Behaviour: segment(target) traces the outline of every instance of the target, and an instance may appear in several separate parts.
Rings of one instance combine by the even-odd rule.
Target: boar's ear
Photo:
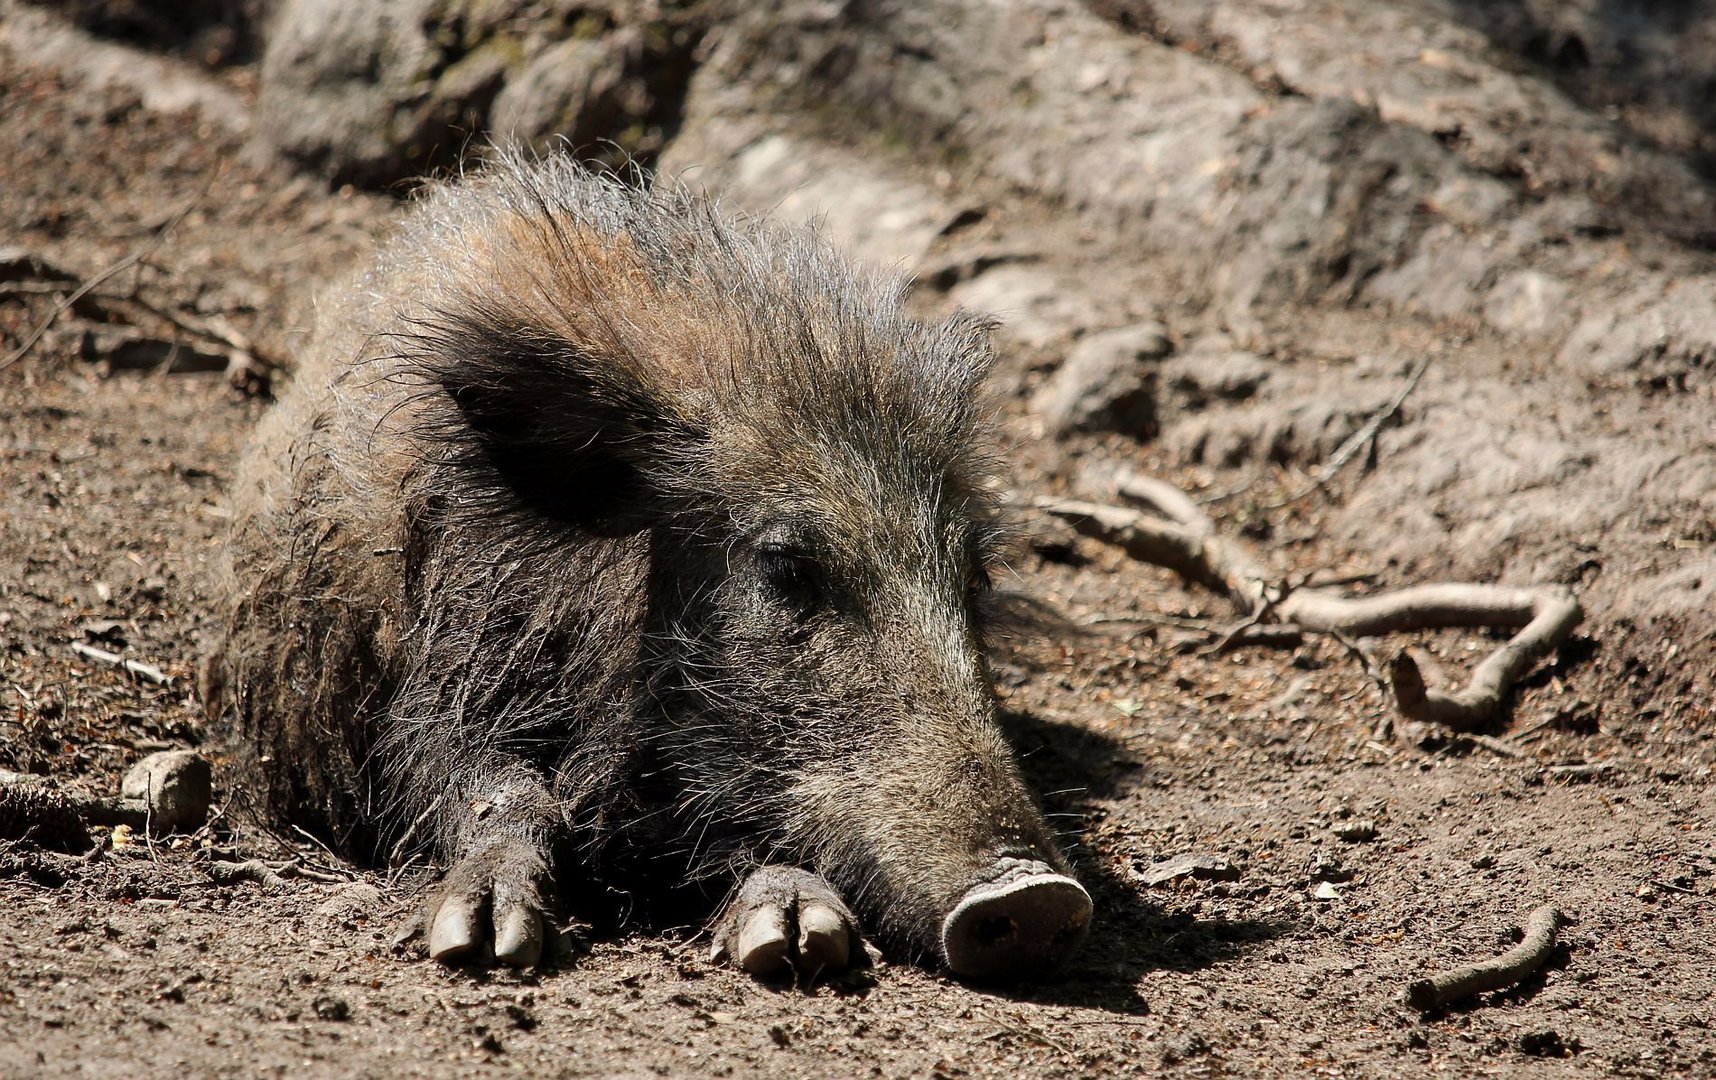
[[[651,526],[672,503],[663,483],[669,463],[699,437],[694,425],[663,391],[648,362],[627,350],[575,344],[560,335],[491,318],[470,320],[455,334],[439,334],[435,378],[457,407],[464,428],[460,437],[472,459],[493,468],[506,490],[492,493],[502,502],[605,536],[625,535]]]

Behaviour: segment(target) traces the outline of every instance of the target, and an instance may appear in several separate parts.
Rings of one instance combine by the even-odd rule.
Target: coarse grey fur
[[[709,202],[671,187],[645,193],[555,156],[538,162],[504,154],[473,178],[431,190],[363,276],[326,298],[291,392],[262,422],[236,483],[226,634],[210,657],[210,701],[229,715],[269,807],[361,856],[428,848],[475,892],[539,899],[620,857],[660,856],[724,889],[758,864],[800,866],[830,881],[875,936],[918,956],[936,952],[941,921],[998,860],[1023,858],[1066,870],[997,727],[983,652],[983,602],[1000,526],[979,386],[991,361],[987,323],[965,316],[924,324],[903,312],[899,284],[853,268],[810,232],[724,219]]]

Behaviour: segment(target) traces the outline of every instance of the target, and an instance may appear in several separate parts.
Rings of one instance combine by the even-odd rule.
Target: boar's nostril
[[[1023,976],[1051,969],[1079,946],[1088,927],[1092,911],[1090,896],[1075,880],[1044,867],[1038,873],[1008,873],[1000,879],[979,884],[968,891],[942,923],[942,944],[947,963],[956,975],[977,979]]]
[[[1009,916],[995,916],[981,921],[975,926],[974,935],[977,941],[985,945],[992,946],[1016,932],[1018,928],[1017,922]]]

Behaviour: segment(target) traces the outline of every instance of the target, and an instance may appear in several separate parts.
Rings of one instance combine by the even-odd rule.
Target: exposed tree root
[[[1526,920],[1524,937],[1520,944],[1498,957],[1460,967],[1437,975],[1412,982],[1405,991],[1405,1000],[1411,1006],[1424,1012],[1435,1011],[1454,1001],[1480,993],[1503,989],[1514,985],[1538,971],[1548,959],[1555,945],[1558,931],[1566,920],[1562,912],[1551,904],[1535,909]]]
[[[1399,712],[1408,719],[1435,723],[1459,731],[1470,731],[1495,717],[1508,690],[1532,664],[1566,640],[1582,614],[1573,593],[1562,587],[1516,588],[1475,584],[1432,584],[1364,597],[1349,597],[1329,589],[1278,584],[1244,542],[1221,534],[1208,514],[1182,491],[1157,479],[1128,474],[1117,480],[1117,491],[1146,510],[1057,498],[1036,498],[1035,507],[1069,522],[1078,532],[1118,545],[1134,558],[1172,570],[1187,580],[1221,592],[1241,610],[1244,619],[1222,639],[1223,646],[1248,640],[1247,633],[1263,624],[1355,637],[1450,627],[1495,627],[1519,631],[1478,666],[1464,689],[1442,692],[1428,687],[1418,663],[1403,651],[1391,660],[1386,674]]]

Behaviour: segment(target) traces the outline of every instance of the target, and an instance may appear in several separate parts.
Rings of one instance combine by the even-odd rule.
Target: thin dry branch
[[[319,870],[309,866],[299,857],[271,864],[261,859],[250,859],[242,862],[210,861],[206,868],[211,879],[218,884],[230,884],[247,881],[268,887],[283,885],[288,878],[298,878],[323,883],[342,884],[350,879],[344,876]]]
[[[248,337],[217,315],[204,318],[152,303],[137,296],[97,296],[103,302],[133,307],[183,333],[219,348],[227,360],[225,374],[231,384],[242,387],[252,380],[265,379],[280,366],[275,360],[260,353]]]
[[[48,315],[23,341],[20,345],[0,361],[0,370],[4,370],[27,355],[62,315],[99,286],[116,275],[140,262],[161,245],[172,231],[202,200],[207,191],[206,185],[204,190],[154,232],[149,241],[85,281],[66,297],[59,301]]]
[[[1390,685],[1400,712],[1409,719],[1438,723],[1456,730],[1471,730],[1495,716],[1508,689],[1538,659],[1565,641],[1582,615],[1577,601],[1565,587],[1515,588],[1475,584],[1432,584],[1364,597],[1348,597],[1326,588],[1301,588],[1283,592],[1244,542],[1220,534],[1210,516],[1181,491],[1158,480],[1126,475],[1117,481],[1117,489],[1152,512],[1078,500],[1037,497],[1032,505],[1066,521],[1082,533],[1118,545],[1134,558],[1172,570],[1187,580],[1222,592],[1254,623],[1270,619],[1306,631],[1363,637],[1436,628],[1489,627],[1518,630],[1511,639],[1477,667],[1464,690],[1446,692],[1429,689],[1417,664],[1403,653],[1389,665]]]
[[[74,643],[70,645],[72,651],[85,658],[118,667],[132,675],[158,685],[166,686],[171,684],[173,678],[157,667],[102,649],[80,643]]]
[[[1419,383],[1430,365],[1430,359],[1426,356],[1416,366],[1395,396],[1337,448],[1334,454],[1318,468],[1312,480],[1283,498],[1264,505],[1263,509],[1275,509],[1289,505],[1326,486],[1345,465],[1363,447],[1374,442],[1385,424],[1396,414]]]
[[[1558,931],[1566,920],[1562,912],[1552,904],[1535,909],[1526,920],[1524,938],[1517,946],[1498,957],[1468,965],[1412,982],[1405,991],[1405,1000],[1411,1006],[1424,1012],[1433,1012],[1454,1001],[1477,994],[1511,987],[1538,971],[1548,959],[1555,945]]]

